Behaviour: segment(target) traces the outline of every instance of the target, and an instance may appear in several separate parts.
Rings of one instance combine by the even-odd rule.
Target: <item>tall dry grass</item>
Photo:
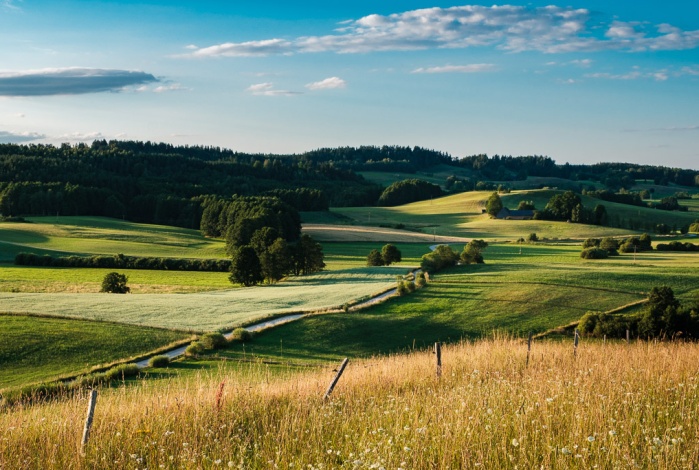
[[[529,368],[525,367],[527,347],[515,340],[496,339],[443,347],[443,377],[436,379],[433,354],[423,352],[350,363],[329,401],[320,399],[333,376],[330,368],[277,377],[261,365],[251,365],[246,374],[218,372],[188,380],[154,381],[102,392],[98,399],[93,430],[84,456],[80,456],[79,447],[88,394],[58,402],[6,410],[0,417],[0,468],[169,468],[324,468],[427,468],[695,468],[699,459],[699,391],[699,344],[581,344],[574,359],[572,344],[534,343]]]

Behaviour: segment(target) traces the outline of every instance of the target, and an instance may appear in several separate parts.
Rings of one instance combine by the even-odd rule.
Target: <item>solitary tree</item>
[[[113,293],[117,293],[121,294],[130,292],[130,288],[126,285],[128,278],[126,275],[115,272],[109,272],[103,279],[100,292]]]
[[[486,211],[491,217],[496,217],[499,212],[503,209],[503,204],[501,199],[498,193],[494,192],[488,199],[486,203]]]
[[[483,240],[472,240],[465,246],[460,256],[460,260],[465,264],[469,264],[476,263],[481,264],[485,262],[482,255],[482,251],[486,249],[489,244]]]

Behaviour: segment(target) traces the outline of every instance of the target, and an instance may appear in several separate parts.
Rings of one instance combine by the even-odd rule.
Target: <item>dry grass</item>
[[[343,226],[323,224],[303,224],[303,232],[322,242],[328,241],[339,242],[382,242],[405,243],[466,243],[470,240],[462,237],[433,235],[428,233],[412,232],[404,230],[377,227],[355,226]]]
[[[320,400],[333,374],[330,368],[275,378],[265,366],[252,364],[247,371],[200,376],[187,381],[149,382],[104,392],[98,398],[92,437],[83,458],[78,451],[88,394],[56,403],[8,410],[0,418],[0,468],[297,468],[312,469],[327,468],[694,468],[699,460],[698,344],[582,344],[575,359],[569,343],[535,343],[529,367],[525,368],[526,348],[521,342],[499,339],[444,347],[442,380],[435,379],[433,354],[423,353],[350,363],[329,402]]]

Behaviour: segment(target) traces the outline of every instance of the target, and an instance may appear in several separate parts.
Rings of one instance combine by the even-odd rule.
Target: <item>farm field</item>
[[[344,304],[386,290],[395,284],[396,276],[406,274],[408,270],[404,267],[379,267],[334,271],[296,278],[274,285],[202,293],[182,294],[121,295],[111,294],[70,294],[0,293],[0,312],[42,314],[165,328],[188,331],[213,331],[223,328],[231,328],[282,313],[338,308]]]
[[[86,371],[100,364],[106,364],[136,356],[187,338],[187,334],[159,329],[146,329],[138,327],[108,323],[16,315],[0,315],[0,334],[4,340],[0,343],[0,389],[55,379],[61,376]]]
[[[442,353],[443,362],[441,379],[435,377],[434,355],[427,351],[350,362],[329,400],[321,399],[334,373],[330,367],[280,377],[271,374],[268,366],[254,365],[246,372],[220,370],[187,378],[140,382],[132,387],[101,390],[97,403],[92,431],[83,457],[78,451],[86,405],[85,393],[37,406],[9,408],[0,415],[0,461],[10,466],[29,468],[199,468],[380,468],[693,468],[699,459],[698,433],[699,393],[696,372],[697,343],[654,343],[610,344],[581,342],[575,358],[570,343],[534,342],[530,364],[526,367],[526,346],[523,342],[497,338],[444,346]]]

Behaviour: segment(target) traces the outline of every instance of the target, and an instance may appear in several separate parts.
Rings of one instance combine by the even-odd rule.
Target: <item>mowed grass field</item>
[[[65,375],[86,371],[100,364],[106,364],[140,355],[178,341],[186,339],[189,335],[178,332],[116,324],[29,316],[0,315],[0,336],[4,339],[0,343],[0,389],[50,380]]]

